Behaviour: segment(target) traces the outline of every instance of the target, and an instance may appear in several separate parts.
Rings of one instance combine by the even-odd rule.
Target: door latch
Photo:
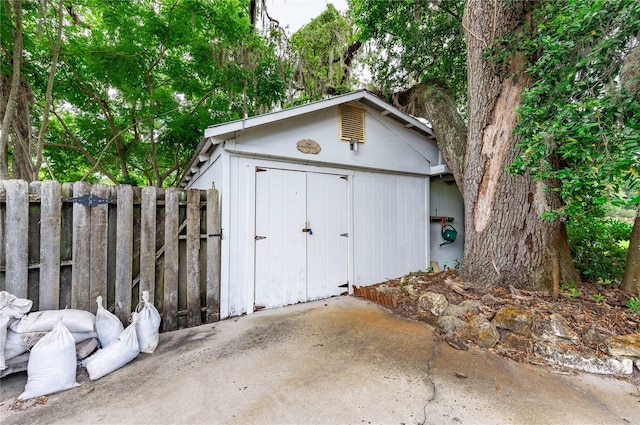
[[[312,229],[310,227],[310,222],[308,221],[305,222],[305,226],[302,230],[302,232],[308,233],[310,235],[314,234],[313,233]]]

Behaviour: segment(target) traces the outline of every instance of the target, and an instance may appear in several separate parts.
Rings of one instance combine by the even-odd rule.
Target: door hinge
[[[254,240],[255,238],[256,242],[257,240],[261,240],[266,239],[266,236],[255,236]]]
[[[347,233],[343,233],[339,235],[342,237],[349,237],[349,234]]]
[[[94,194],[86,194],[81,196],[70,198],[63,198],[64,202],[68,202],[77,203],[89,207],[97,206],[98,205],[108,203],[114,204],[116,202],[109,199],[103,198]]]
[[[349,176],[340,176],[340,178],[346,181],[349,181]]]
[[[267,170],[268,169],[256,167],[256,172],[266,172]]]
[[[344,284],[337,286],[340,288],[348,288],[349,285],[348,282]]]

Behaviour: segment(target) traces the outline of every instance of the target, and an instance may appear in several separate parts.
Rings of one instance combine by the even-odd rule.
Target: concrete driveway
[[[320,424],[640,424],[640,392],[633,384],[615,379],[585,374],[562,375],[552,369],[519,364],[486,351],[458,351],[441,342],[436,342],[430,326],[396,317],[377,305],[351,297],[338,297],[327,300],[260,312],[251,315],[161,335],[160,345],[155,354],[141,354],[133,363],[95,382],[89,381],[85,371],[78,374],[79,388],[50,396],[45,404],[25,403],[18,409],[12,402],[23,389],[27,375],[17,374],[2,380],[0,414],[1,424],[219,424]]]

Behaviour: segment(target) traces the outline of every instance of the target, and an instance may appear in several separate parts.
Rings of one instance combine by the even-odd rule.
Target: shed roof
[[[274,112],[211,126],[206,129],[203,138],[196,149],[179,184],[184,185],[196,171],[199,164],[206,161],[212,147],[234,137],[235,133],[243,130],[277,122],[343,104],[356,101],[400,123],[405,127],[422,134],[426,138],[435,142],[435,136],[432,128],[410,115],[403,112],[366,90],[362,89],[354,92]]]

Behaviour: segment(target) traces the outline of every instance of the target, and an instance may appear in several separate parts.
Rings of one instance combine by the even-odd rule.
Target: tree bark
[[[637,293],[640,298],[640,204],[637,205],[636,214],[626,260],[625,270],[622,281],[621,289],[630,292]],[[640,66],[640,47],[637,45],[627,56],[623,65],[620,78],[622,87],[635,95],[640,102]]]
[[[455,180],[461,193],[464,193],[464,163],[466,154],[467,134],[466,124],[457,109],[454,99],[443,89],[436,85],[421,83],[405,91],[394,94],[393,102],[402,110],[412,115],[425,117],[430,123],[434,130],[438,146],[446,163],[452,171]]]
[[[635,219],[627,255],[625,270],[620,289],[636,294],[640,297],[640,205],[637,206]]]
[[[467,46],[468,72],[468,111],[467,148],[464,168],[465,250],[461,273],[464,278],[489,286],[508,286],[536,289],[550,289],[560,281],[580,280],[571,259],[564,223],[559,220],[552,222],[540,220],[540,215],[546,210],[559,206],[560,200],[555,192],[547,190],[548,183],[533,180],[529,175],[511,175],[506,169],[514,159],[517,140],[512,135],[517,119],[516,110],[521,94],[530,84],[530,78],[523,73],[524,59],[514,55],[501,64],[486,57],[487,49],[497,40],[525,23],[535,3],[517,0],[512,2],[477,0],[467,0],[463,22]]]

